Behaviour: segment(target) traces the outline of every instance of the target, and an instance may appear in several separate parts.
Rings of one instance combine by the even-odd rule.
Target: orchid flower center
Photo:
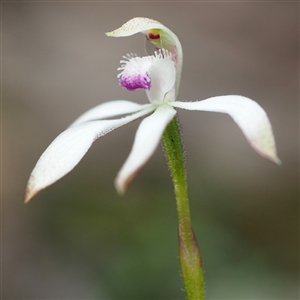
[[[120,85],[130,91],[133,91],[140,88],[145,89],[150,102],[152,103],[159,104],[170,101],[174,101],[174,86],[176,79],[176,70],[174,60],[173,62],[171,53],[164,49],[161,49],[152,56],[138,57],[132,54],[122,57],[126,60],[120,60],[121,66],[118,70],[122,70],[118,76]]]

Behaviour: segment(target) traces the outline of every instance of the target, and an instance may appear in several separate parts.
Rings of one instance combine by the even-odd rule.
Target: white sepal
[[[67,174],[76,166],[86,153],[95,140],[115,129],[143,116],[148,114],[154,110],[154,107],[151,107],[129,116],[115,120],[107,120],[86,122],[69,128],[60,134],[49,146],[41,156],[32,172],[27,185],[25,199],[25,203],[29,202],[35,195]]]
[[[117,190],[121,195],[125,192],[129,184],[132,180],[137,174],[140,169],[144,166],[154,152],[158,145],[165,129],[176,113],[175,109],[168,105],[161,105],[156,109],[154,113],[142,121],[137,131],[132,149],[127,159],[118,174],[115,180],[115,185]]]
[[[175,107],[191,110],[209,111],[216,112],[226,113],[230,115],[240,128],[252,147],[261,155],[279,164],[281,163],[280,159],[277,156],[274,137],[271,125],[265,111],[254,101],[246,97],[234,95],[229,95],[225,96],[219,96],[206,99],[206,100],[194,102],[173,102],[169,104]]]
[[[118,37],[124,37],[133,35],[137,33],[146,31],[152,29],[162,29],[168,32],[172,32],[169,29],[159,22],[152,19],[141,17],[137,17],[130,20],[117,29],[106,33],[107,36]]]
[[[78,125],[78,124],[90,121],[100,120],[103,119],[117,116],[119,115],[133,113],[149,107],[152,105],[148,104],[144,105],[137,104],[137,103],[125,100],[113,100],[115,101],[111,101],[103,103],[92,108],[84,113],[73,122],[70,126]]]

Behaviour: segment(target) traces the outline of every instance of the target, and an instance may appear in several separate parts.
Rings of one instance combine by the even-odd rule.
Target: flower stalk
[[[194,233],[191,225],[191,221],[188,196],[186,178],[186,173],[184,152],[183,148],[181,135],[177,118],[175,116],[166,129],[162,138],[164,150],[172,178],[174,186],[176,201],[178,216],[178,227],[179,249],[181,268],[186,294],[188,300],[204,300],[204,279],[200,253]]]

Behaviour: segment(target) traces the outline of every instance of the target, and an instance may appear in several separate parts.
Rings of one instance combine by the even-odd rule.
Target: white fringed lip
[[[140,88],[145,89],[149,100],[152,104],[159,104],[175,100],[174,97],[174,87],[176,79],[176,70],[174,61],[172,59],[172,54],[165,49],[161,49],[150,56],[139,57],[129,54],[123,57],[125,59],[120,61],[121,67],[117,69],[122,71],[118,76],[120,85],[130,91],[133,91]]]

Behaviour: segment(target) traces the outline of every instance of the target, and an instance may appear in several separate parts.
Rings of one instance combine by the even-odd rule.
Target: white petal
[[[131,152],[129,156],[116,177],[115,184],[117,191],[122,194],[125,192],[128,186],[131,181],[142,167],[148,160],[154,152],[158,145],[165,129],[168,124],[172,119],[177,112],[171,107],[167,105],[163,105],[158,107],[154,113],[142,121],[138,129],[136,134],[134,143]]]
[[[106,102],[99,105],[87,111],[74,121],[70,126],[78,125],[78,124],[89,121],[93,121],[116,116],[120,115],[132,113],[150,107],[150,104],[142,105],[130,101],[124,100],[116,100],[114,101]]]
[[[211,111],[216,112],[226,113],[230,115],[240,128],[252,147],[261,155],[279,164],[281,163],[280,159],[277,157],[274,137],[271,125],[265,111],[254,101],[246,97],[234,95],[229,95],[225,96],[219,96],[206,99],[206,100],[194,102],[173,102],[169,104],[175,107],[191,110]]]
[[[88,150],[95,140],[113,130],[134,120],[150,113],[154,109],[153,107],[141,111],[132,115],[116,120],[111,120],[93,121],[70,127],[59,135],[49,146],[41,156],[30,176],[26,191],[25,199],[25,203],[29,202],[33,197],[43,189],[52,184],[64,176],[76,166]]]
[[[147,95],[150,102],[156,104],[161,104],[164,102],[174,101],[175,97],[174,86],[176,78],[176,71],[175,66],[170,54],[166,51],[163,50],[158,53],[156,53],[153,59],[153,63],[150,69],[149,76],[151,79],[151,86],[150,90],[146,90]]]

